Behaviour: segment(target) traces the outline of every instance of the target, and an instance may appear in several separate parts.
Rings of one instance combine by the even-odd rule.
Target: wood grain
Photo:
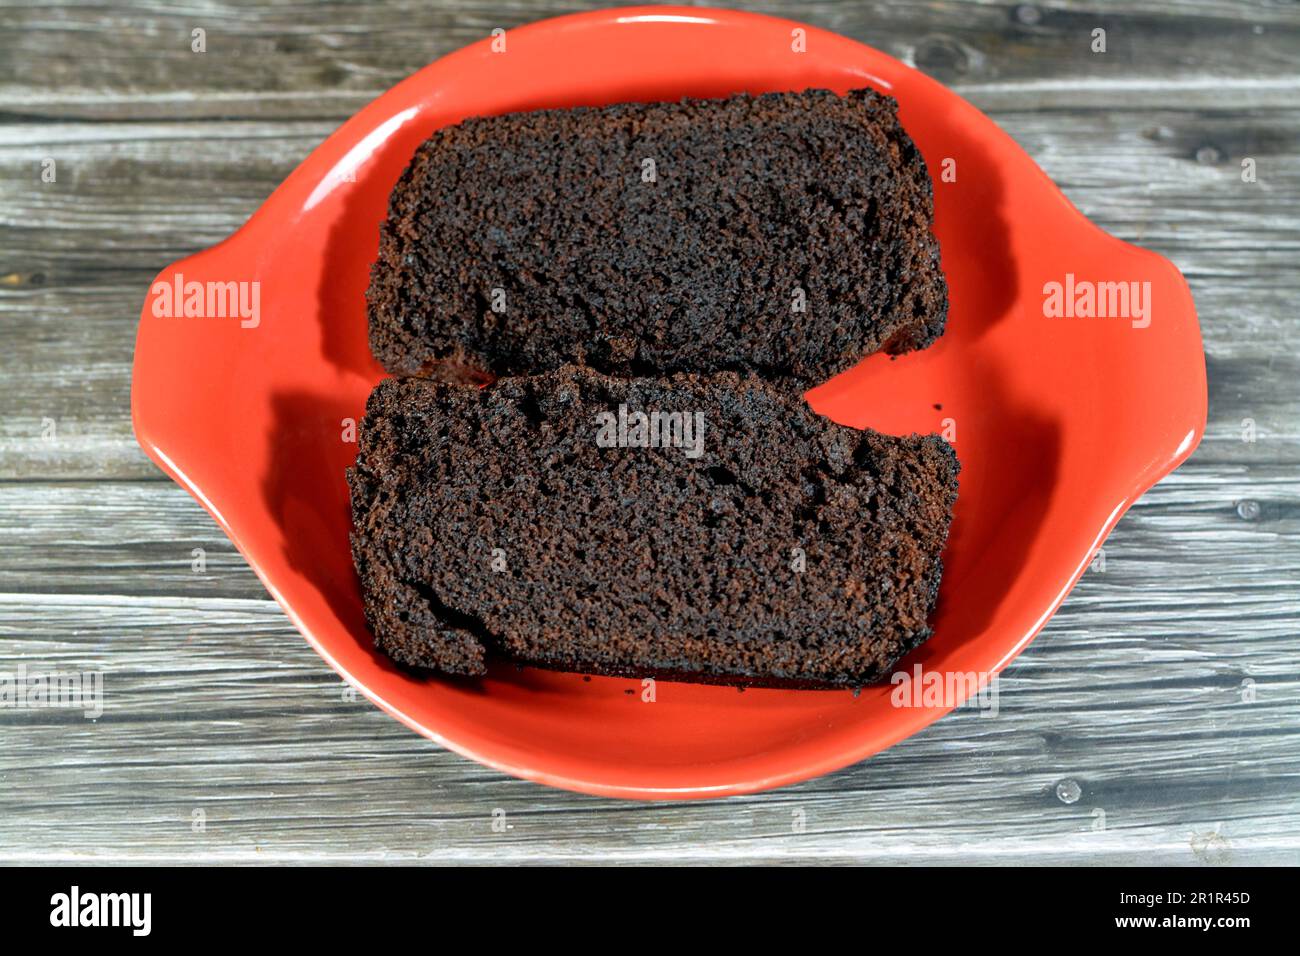
[[[2,712],[9,737],[0,757],[0,846],[19,848],[21,859],[542,860],[589,861],[593,853],[645,860],[832,860],[994,862],[1007,859],[1214,862],[1294,860],[1300,678],[1293,661],[1300,485],[1293,469],[1216,466],[1183,469],[1141,500],[1107,543],[1107,571],[1086,576],[1056,619],[1002,679],[999,715],[989,720],[964,710],[870,762],[779,793],[706,805],[628,805],[556,792],[513,781],[436,750],[362,703],[351,701],[244,569],[213,560],[205,576],[190,571],[188,544],[210,541],[210,522],[167,485],[146,496],[135,483],[6,485],[0,666],[105,671],[106,713],[95,725],[65,711]],[[84,556],[96,554],[86,517],[114,522],[136,568],[87,571]],[[1265,504],[1257,520],[1241,519],[1235,504],[1250,494]],[[490,815],[503,807],[515,830],[493,834]],[[89,832],[80,810],[89,800],[100,838]],[[1073,781],[1081,795],[1068,804],[1056,792]],[[1256,702],[1242,703],[1242,681],[1255,681]],[[196,808],[205,811],[205,832],[190,829]],[[806,818],[806,833],[792,832],[795,810]],[[38,632],[16,624],[39,619]],[[58,542],[53,555],[37,542]]]
[[[160,6],[47,2],[6,6],[6,29],[0,33],[0,99],[16,117],[37,119],[161,117],[173,122],[200,119],[345,117],[415,70],[490,33],[554,15],[609,6],[599,1],[571,3],[386,0],[382,3],[181,2]],[[1226,80],[1241,106],[1293,104],[1298,84],[1294,54],[1300,42],[1300,19],[1290,3],[1172,2],[1018,4],[945,0],[911,4],[810,1],[750,3],[746,9],[788,17],[854,37],[928,72],[985,107],[1072,106],[1093,109],[1122,105],[1163,106],[1177,87],[1181,103],[1221,104]],[[1091,52],[1092,30],[1107,30],[1106,53]],[[206,53],[192,52],[192,29],[206,30]]]
[[[1209,433],[1191,461],[1136,504],[1106,543],[1107,571],[1088,573],[1037,640],[1003,677],[997,718],[962,710],[871,761],[781,792],[704,804],[626,804],[544,789],[472,764],[415,736],[345,690],[295,631],[209,516],[146,461],[130,434],[129,395],[134,326],[147,283],[165,263],[224,239],[347,115],[426,62],[489,32],[585,5],[389,0],[378,3],[0,4],[0,625],[0,667],[102,671],[107,709],[94,723],[71,711],[0,709],[0,862],[112,861],[385,862],[1088,862],[1218,864],[1300,862],[1300,362],[1295,345],[1300,249],[1300,9],[1294,3],[1160,2],[1006,4],[974,2],[757,4],[753,9],[798,18],[866,41],[924,69],[986,109],[1101,227],[1171,258],[1188,276],[1202,321],[1210,380]],[[191,27],[208,30],[208,53],[189,52]],[[1092,27],[1107,29],[1108,53],[1088,52]],[[1241,182],[1240,161],[1256,159],[1259,182]],[[493,809],[505,809],[511,830],[492,832]],[[40,181],[45,158],[56,160],[57,182]],[[207,569],[192,571],[193,548],[203,548]]]
[[[179,124],[145,123],[0,124],[0,304],[12,345],[0,355],[0,370],[11,387],[0,391],[0,477],[147,478],[158,474],[135,445],[129,419],[129,381],[135,326],[145,289],[162,265],[218,242],[239,227],[288,172],[333,129],[322,123],[207,122]],[[1152,248],[1174,261],[1189,279],[1203,321],[1212,393],[1209,433],[1200,454],[1217,460],[1300,461],[1300,435],[1291,385],[1300,373],[1300,359],[1288,343],[1295,329],[1291,305],[1300,295],[1298,207],[1300,192],[1300,109],[1234,111],[1013,112],[994,116],[1036,159],[1086,215],[1118,237]],[[1240,441],[1242,419],[1250,418],[1267,441],[1251,445]],[[58,182],[40,182],[41,158],[55,156]],[[1240,160],[1256,159],[1259,182],[1241,182]],[[56,423],[52,440],[42,428],[47,419]]]

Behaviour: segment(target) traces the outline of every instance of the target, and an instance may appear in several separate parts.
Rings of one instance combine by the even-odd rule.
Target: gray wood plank
[[[1046,630],[1004,676],[996,719],[961,711],[885,754],[836,774],[771,795],[706,804],[640,805],[597,800],[514,781],[439,750],[360,701],[346,700],[338,678],[314,655],[182,491],[162,483],[7,483],[0,491],[0,669],[104,670],[106,713],[94,724],[66,711],[0,709],[0,860],[573,861],[612,857],[657,862],[825,860],[891,862],[1295,862],[1300,859],[1300,676],[1295,664],[1295,623],[1300,600],[1300,482],[1292,467],[1191,464],[1140,500],[1107,543],[1107,571],[1087,575]],[[191,572],[188,547],[211,544],[206,575]],[[1262,503],[1259,516],[1243,519],[1236,504],[1247,497]],[[490,815],[504,808],[514,829],[494,834]],[[1245,679],[1255,682],[1256,702],[1241,702]],[[193,811],[204,811],[206,831],[191,831]],[[796,810],[806,819],[806,832],[793,832]]]
[[[60,2],[4,4],[8,28],[0,32],[0,99],[17,116],[44,118],[346,117],[387,88],[432,60],[502,28],[507,29],[549,16],[606,6],[601,0],[574,3],[387,0],[383,3],[195,2],[133,7]],[[1175,86],[1183,102],[1221,103],[1226,80],[1243,100],[1260,105],[1291,104],[1297,88],[1295,52],[1300,42],[1300,15],[1292,5],[1266,2],[1154,2],[1130,5],[1059,2],[1032,4],[946,0],[907,5],[820,0],[812,3],[765,2],[746,5],[751,10],[789,17],[859,39],[925,70],[984,106],[1036,103],[1044,106],[1163,105]],[[191,30],[206,29],[207,53],[191,52]],[[1091,52],[1092,30],[1107,30],[1106,53]]]
[[[11,482],[0,483],[0,594],[70,596],[267,600],[266,591],[213,520],[181,489],[168,482]],[[1099,575],[1109,607],[1174,615],[1189,596],[1208,606],[1197,613],[1238,617],[1237,602],[1247,602],[1274,624],[1269,608],[1285,623],[1287,611],[1300,612],[1300,472],[1292,465],[1206,463],[1197,456],[1143,497],[1121,524],[1123,548],[1108,547],[1108,571]],[[196,570],[194,549],[203,549],[201,570]],[[1142,609],[1128,606],[1129,595],[1136,595]],[[1082,588],[1074,599],[1087,602],[1089,592]]]
[[[163,123],[0,125],[0,302],[9,346],[0,351],[0,372],[8,387],[0,391],[0,478],[153,478],[158,474],[135,445],[129,419],[129,384],[135,325],[147,285],[166,263],[219,241],[241,225],[279,181],[329,132],[330,123]],[[1187,274],[1201,315],[1210,371],[1211,415],[1203,456],[1223,461],[1300,461],[1295,389],[1300,361],[1291,343],[1300,277],[1293,265],[1300,256],[1300,110],[1168,110],[1073,113],[1008,112],[995,117],[1042,165],[1086,215],[1113,234],[1167,255]],[[55,155],[62,177],[53,185],[39,182],[40,160]],[[1248,155],[1258,163],[1259,182],[1241,183],[1240,160]],[[1241,442],[1242,420],[1254,420],[1260,440]],[[56,435],[46,438],[46,419],[55,422]]]

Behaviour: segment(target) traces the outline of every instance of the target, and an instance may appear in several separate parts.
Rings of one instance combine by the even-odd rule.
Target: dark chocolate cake
[[[358,462],[348,473],[354,527],[352,542],[368,619],[379,647],[399,662],[455,674],[482,675],[488,657],[579,672],[802,686],[858,686],[883,677],[897,659],[931,634],[926,621],[936,599],[959,467],[951,447],[935,436],[894,437],[842,427],[814,414],[802,400],[753,377],[729,373],[621,379],[570,366],[539,375],[505,378],[483,389],[418,379],[386,379],[372,393],[361,429]]]
[[[465,381],[541,372],[572,362],[620,376],[745,370],[807,386],[819,383],[875,351],[898,353],[928,346],[942,332],[947,315],[947,291],[932,227],[932,187],[922,157],[898,121],[895,100],[867,89],[838,94],[810,92],[531,112],[473,119],[439,130],[421,146],[393,192],[368,293],[371,350],[390,372]]]

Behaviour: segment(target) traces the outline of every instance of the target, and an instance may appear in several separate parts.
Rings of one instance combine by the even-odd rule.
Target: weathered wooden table
[[[0,671],[103,669],[108,708],[96,723],[62,710],[0,708],[0,862],[721,861],[1300,863],[1300,374],[1296,343],[1300,272],[1300,9],[1293,3],[1177,2],[1019,5],[942,0],[914,5],[825,2],[758,5],[871,43],[929,72],[982,107],[1026,148],[1087,215],[1114,234],[1167,255],[1187,274],[1201,314],[1210,378],[1209,434],[1193,459],[1139,502],[1108,540],[1106,571],[1087,575],[1037,641],[1004,675],[998,720],[960,711],[873,760],[786,791],[713,803],[633,804],[577,796],[510,779],[441,750],[344,692],[201,508],[154,469],[132,440],[128,398],[134,330],[147,283],[164,264],[225,238],[317,143],[364,103],[428,61],[490,32],[572,9],[569,5],[422,0],[352,3],[85,4],[44,0],[5,7],[0,40]],[[1105,54],[1090,51],[1096,27],[1108,32]],[[193,29],[206,30],[206,53],[191,52]],[[192,571],[192,549],[206,550],[206,571]],[[1258,181],[1242,182],[1244,159],[1253,159]],[[498,807],[511,828],[493,832]]]

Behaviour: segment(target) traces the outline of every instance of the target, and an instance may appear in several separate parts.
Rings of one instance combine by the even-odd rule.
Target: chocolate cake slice
[[[923,159],[898,121],[894,99],[865,89],[840,96],[824,91],[531,112],[472,119],[438,131],[420,147],[392,194],[368,293],[371,350],[390,372],[465,381],[546,371],[570,362],[621,375],[736,370],[815,385],[877,351],[898,353],[927,346],[943,332],[948,294],[932,225],[932,187]]]
[[[935,436],[892,437],[840,426],[814,414],[801,399],[738,373],[623,379],[569,366],[536,376],[504,378],[482,389],[418,379],[385,379],[370,396],[355,467],[348,472],[354,528],[352,545],[368,620],[380,649],[403,664],[463,675],[482,675],[489,656],[577,672],[795,686],[861,685],[883,677],[898,658],[928,637],[960,467],[950,446]]]

